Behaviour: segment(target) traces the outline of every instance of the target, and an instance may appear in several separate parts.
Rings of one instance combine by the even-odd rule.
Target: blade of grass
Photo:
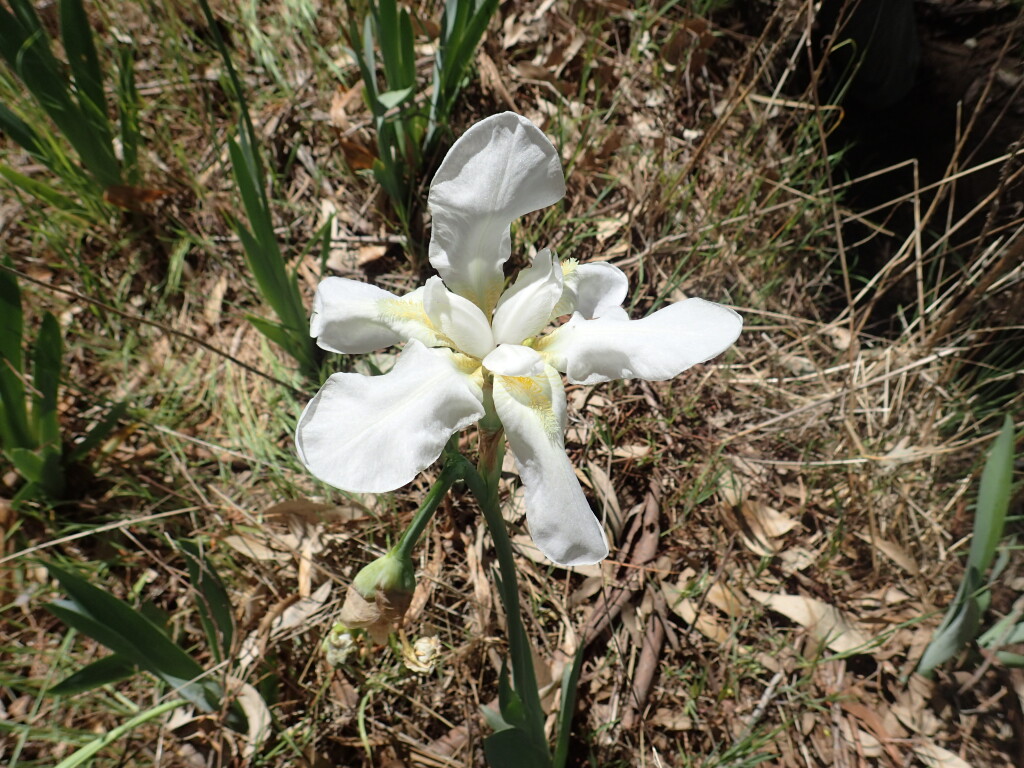
[[[59,696],[69,696],[123,680],[133,675],[137,670],[136,665],[120,655],[115,653],[100,659],[79,670],[48,690],[47,694]]]
[[[115,728],[78,750],[55,766],[55,768],[75,768],[89,763],[95,755],[103,749],[126,735],[139,726],[148,722],[162,717],[164,714],[187,704],[187,700],[178,698],[158,705],[135,716],[123,724]]]
[[[5,320],[0,325],[0,438],[5,452],[15,448],[34,448],[30,426],[23,378],[24,368],[22,348],[23,318],[20,291],[16,276],[5,270],[0,270],[0,316]],[[10,266],[10,261],[6,260],[6,265]]]
[[[112,137],[107,119],[106,101],[101,70],[88,19],[81,0],[59,0],[58,5],[61,34],[70,69],[75,83],[79,101],[86,113],[93,113],[94,129],[104,132],[103,140],[108,144]]]
[[[62,41],[74,61],[70,67],[73,74],[79,73],[86,79],[81,83],[75,82],[74,87],[80,96],[77,102],[72,96],[72,86],[61,63],[54,56],[50,48],[50,41],[29,0],[9,0],[13,13],[0,5],[0,52],[40,106],[52,120],[74,149],[96,184],[102,189],[121,183],[120,167],[111,142],[112,132],[104,109],[92,103],[88,93],[97,91],[92,81],[99,69],[87,20],[67,30],[71,37]],[[62,0],[61,13],[65,12],[65,5],[81,0]],[[69,7],[66,12],[72,17],[76,17],[76,10]],[[99,91],[102,96],[102,80]]]
[[[60,428],[57,407],[57,399],[62,370],[63,343],[58,322],[52,313],[47,312],[43,318],[39,333],[35,343],[33,365],[33,381],[34,387],[32,417],[34,431],[40,444],[60,447],[61,440]]]
[[[47,606],[48,610],[70,626],[98,641],[126,659],[151,672],[205,711],[211,711],[218,705],[219,691],[214,681],[207,678],[202,667],[178,646],[156,625],[140,613],[107,592],[94,586],[80,576],[48,563],[47,570],[68,594],[71,599],[55,601]]]
[[[991,563],[998,544],[1002,537],[1011,493],[1014,455],[1014,423],[1008,414],[992,447],[981,477],[976,509],[975,526],[967,561],[981,573],[985,572]]]
[[[193,541],[181,540],[178,544],[185,558],[191,582],[201,599],[198,603],[200,616],[211,648],[218,663],[230,655],[234,636],[234,620],[231,602],[223,583],[202,548]]]

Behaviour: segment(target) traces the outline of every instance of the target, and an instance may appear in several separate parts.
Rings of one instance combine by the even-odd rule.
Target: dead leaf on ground
[[[662,582],[662,589],[666,602],[670,610],[709,639],[723,645],[728,642],[730,635],[728,630],[724,627],[706,610],[701,610],[698,614],[698,603],[691,598],[681,598],[682,591],[679,587]]]
[[[124,185],[113,185],[105,189],[103,195],[104,201],[122,209],[136,211],[140,211],[144,205],[153,202],[171,194],[170,190],[153,189]]]
[[[238,654],[239,675],[259,660],[266,643],[288,631],[305,625],[311,617],[323,608],[330,594],[333,582],[325,581],[311,596],[293,601],[271,621],[268,628],[262,626],[250,632],[243,642]]]
[[[669,731],[674,731],[678,732],[691,730],[693,727],[693,719],[673,709],[661,708],[656,710],[653,716],[646,718],[645,722],[649,725]]]
[[[729,529],[735,531],[744,545],[754,553],[765,557],[775,555],[782,547],[782,543],[777,540],[799,525],[797,521],[762,502],[751,499],[741,499],[737,505],[723,505],[721,509],[724,522]]]
[[[927,768],[972,768],[971,764],[967,762],[954,753],[941,747],[930,740],[914,746],[914,752],[923,762]]]
[[[611,519],[607,522],[613,529],[617,530],[621,528],[623,520],[622,511],[614,485],[608,474],[599,466],[593,462],[588,462],[586,474],[581,478],[586,485],[590,487],[600,502],[606,516]]]
[[[921,572],[914,558],[910,555],[899,545],[862,532],[857,532],[856,535],[861,539],[872,546],[895,564],[908,573],[915,576]]]
[[[855,623],[835,607],[814,598],[788,594],[773,594],[749,588],[747,592],[751,597],[770,609],[782,614],[807,630],[817,640],[824,643],[830,649],[838,653],[843,653],[861,650],[870,642],[871,637],[856,627]]]

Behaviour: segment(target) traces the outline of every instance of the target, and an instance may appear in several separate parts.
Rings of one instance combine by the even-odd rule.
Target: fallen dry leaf
[[[588,462],[586,474],[581,478],[591,488],[598,499],[605,515],[611,518],[609,524],[616,529],[621,528],[623,520],[622,510],[612,480],[604,470],[593,462]]]
[[[283,549],[271,546],[266,537],[243,531],[243,532],[222,537],[221,542],[242,555],[258,561],[287,562],[292,555]]]
[[[680,598],[681,590],[674,585],[663,583],[662,588],[666,603],[670,610],[705,636],[721,644],[728,642],[730,636],[728,630],[721,625],[714,617],[704,609],[698,614],[696,602],[690,598]]]
[[[736,505],[722,506],[723,520],[728,527],[736,532],[744,545],[754,553],[764,557],[773,556],[782,548],[782,544],[778,539],[799,525],[797,521],[757,500],[743,499]]]
[[[914,746],[914,752],[928,768],[973,768],[970,764],[954,753],[939,746],[930,741]]]
[[[903,548],[896,544],[876,537],[871,537],[868,533],[856,532],[857,536],[871,545],[890,560],[911,575],[918,575],[920,571],[916,561]]]
[[[104,201],[122,209],[137,211],[141,210],[142,206],[171,194],[170,190],[153,189],[124,185],[113,185],[105,189],[103,195]]]
[[[271,622],[266,637],[262,628],[254,629],[245,639],[238,654],[239,676],[259,659],[266,642],[290,630],[305,624],[312,616],[323,608],[331,592],[332,581],[325,581],[311,596],[295,600],[289,605]]]
[[[843,653],[861,650],[870,642],[871,638],[855,626],[854,622],[838,609],[819,600],[803,596],[786,594],[773,594],[754,589],[748,589],[747,593],[754,599],[772,610],[782,614],[806,629],[816,639],[837,653]]]

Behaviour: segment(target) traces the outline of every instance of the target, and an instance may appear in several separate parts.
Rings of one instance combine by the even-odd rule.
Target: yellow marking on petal
[[[501,283],[488,289],[482,306],[478,305],[483,312],[486,318],[490,318],[497,303],[505,289],[504,283]]]
[[[457,351],[457,346],[449,337],[438,330],[425,311],[422,301],[416,302],[403,297],[379,300],[377,304],[379,316],[381,321],[393,327],[397,324],[411,322],[424,326],[434,339],[431,343],[424,341],[428,346],[443,346]]]
[[[553,338],[554,333],[548,333],[547,335],[532,337],[528,345],[524,341],[524,345],[529,346],[539,353],[543,353],[550,344]]]
[[[418,303],[409,301],[402,298],[391,298],[379,300],[378,305],[381,321],[413,321],[421,323],[430,329],[434,330],[433,324],[423,308],[422,302]]]
[[[542,428],[549,439],[553,440],[557,439],[559,432],[559,426],[555,417],[550,396],[536,379],[529,377],[501,376],[502,382],[515,399],[527,406],[534,411],[541,423]]]
[[[454,352],[452,356],[452,361],[461,373],[468,375],[472,375],[478,371],[481,367],[481,363],[479,359],[460,352]]]

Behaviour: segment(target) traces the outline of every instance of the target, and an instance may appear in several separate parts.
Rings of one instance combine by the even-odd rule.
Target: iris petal
[[[532,538],[543,553],[554,562],[570,566],[596,563],[608,555],[608,546],[602,527],[590,508],[564,448],[564,434],[566,422],[566,399],[560,375],[549,365],[541,376],[523,377],[495,376],[493,393],[495,408],[504,428],[524,486],[527,521]]]
[[[410,341],[390,372],[376,377],[344,372],[332,375],[301,414],[295,437],[300,459],[316,477],[335,487],[354,492],[385,492],[403,486],[438,458],[450,435],[478,421],[485,414],[480,386],[458,365],[458,358],[446,349],[428,349],[417,341]]]
[[[524,376],[540,376],[544,370],[544,361],[540,354],[531,348],[522,345],[500,344],[482,360],[483,366],[492,372],[500,375],[517,377]]]
[[[352,354],[371,352],[415,338],[429,347],[441,344],[431,327],[423,306],[423,292],[421,288],[401,298],[373,285],[339,277],[330,277],[321,282],[316,292],[310,327],[310,336],[316,337],[318,346],[328,351]]]
[[[441,279],[435,276],[429,279],[424,287],[424,296],[423,305],[433,328],[443,337],[450,341],[458,349],[477,358],[484,358],[494,347],[494,341],[490,325],[483,313],[477,306],[465,298],[446,289]]]
[[[588,385],[618,379],[640,378],[655,382],[670,379],[690,367],[719,355],[735,341],[742,327],[742,318],[730,308],[697,298],[691,298],[668,306],[643,319],[630,321],[608,316],[587,321],[579,312],[567,323],[533,345],[550,364],[565,372],[571,383]]]
[[[432,231],[429,249],[430,261],[452,291],[471,300],[489,315],[499,297],[503,283],[502,266],[510,254],[510,224],[516,218],[556,202],[565,194],[564,179],[558,152],[540,130],[524,117],[508,112],[487,118],[468,129],[453,145],[433,178],[428,198],[432,219]]]
[[[579,312],[586,320],[604,316],[617,316],[621,319],[628,319],[621,307],[628,291],[628,281],[626,276],[618,267],[606,262],[596,262],[578,265],[573,264],[565,273],[563,295],[552,313],[555,317]]]
[[[544,249],[538,253],[530,267],[521,271],[513,285],[502,295],[496,307],[492,322],[495,341],[499,343],[517,344],[543,330],[550,321],[552,310],[563,294],[563,280],[561,266],[550,250]]]

